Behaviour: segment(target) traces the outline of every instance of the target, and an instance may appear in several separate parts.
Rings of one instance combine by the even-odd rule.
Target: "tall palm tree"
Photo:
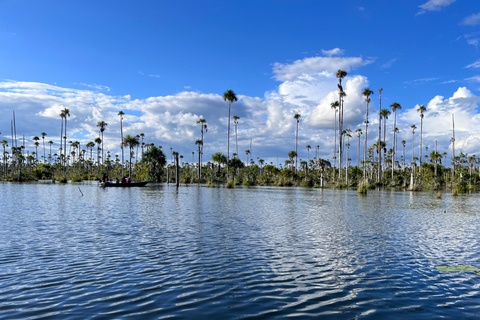
[[[206,119],[202,118],[199,118],[201,119],[197,120],[196,124],[200,124],[201,126],[201,140],[202,144],[200,146],[199,164],[201,168],[201,166],[203,158],[203,154],[204,136],[204,129],[206,133],[207,132],[208,132]]]
[[[63,143],[63,139],[64,133],[63,128],[65,116],[65,111],[63,110],[62,109],[59,115],[61,118],[61,127],[60,144],[59,152],[60,154],[60,160],[62,157],[62,153],[63,147],[62,149]]]
[[[422,153],[422,144],[423,126],[423,122],[424,114],[427,110],[427,108],[423,105],[422,105],[417,108],[417,112],[421,113],[420,114],[421,122],[420,143],[420,151],[419,164],[419,168],[421,174]]]
[[[105,128],[108,124],[104,121],[103,120],[98,122],[97,123],[97,127],[101,128],[99,129],[101,134],[102,146],[102,162],[104,162],[104,134]]]
[[[359,168],[360,161],[359,163],[360,155],[360,138],[362,134],[362,129],[360,128],[356,129],[355,131],[357,134],[358,139],[357,156],[357,168]]]
[[[411,125],[412,133],[412,164],[414,161],[414,139],[415,129],[417,129],[416,125]]]
[[[309,151],[311,148],[311,146],[309,145],[306,146],[307,150],[307,162],[309,162]]]
[[[365,182],[366,180],[366,167],[367,147],[367,143],[368,125],[369,121],[368,120],[368,110],[369,104],[371,101],[370,97],[373,93],[373,91],[369,88],[365,88],[362,93],[362,94],[365,98],[366,104],[366,111],[365,130],[365,136],[364,155],[363,178]]]
[[[35,150],[36,156],[36,160],[38,163],[38,147],[39,143],[37,142],[41,139],[37,136],[35,136],[31,139],[34,141],[34,145],[36,146],[36,152]]]
[[[343,144],[342,142],[343,122],[343,106],[344,98],[346,95],[343,89],[342,82],[343,78],[347,77],[347,72],[343,70],[339,69],[336,74],[336,76],[339,80],[338,86],[339,90],[339,132],[339,173],[340,179],[342,176],[341,172],[342,168],[342,158],[343,152],[342,148]]]
[[[131,161],[133,153],[134,148],[139,144],[139,141],[137,136],[126,135],[123,142],[123,145],[129,148],[129,156],[130,154],[129,161],[129,177],[131,180],[132,172],[132,161]]]
[[[235,143],[236,149],[236,153],[238,156],[238,136],[237,129],[240,117],[239,117],[235,115],[233,116],[235,127],[235,135],[236,145]]]
[[[100,171],[100,147],[102,143],[102,139],[99,137],[94,140],[97,145],[97,169],[99,173]]]
[[[143,159],[144,151],[144,145],[145,147],[144,138],[145,134],[144,133],[140,133],[141,141],[142,157]],[[183,158],[182,155],[181,158]]]
[[[288,158],[289,156],[292,171],[293,171],[293,167],[294,161],[293,159],[297,156],[297,153],[294,151],[290,151],[288,154]]]
[[[295,171],[297,171],[298,157],[297,144],[298,146],[298,126],[301,116],[300,114],[296,114],[295,113],[294,118],[296,121],[296,134],[295,151],[296,155],[295,164]]]
[[[67,118],[70,117],[70,112],[68,108],[64,108],[63,112],[64,114],[64,118],[65,124],[64,128],[65,132],[64,139],[64,166],[66,163],[66,154],[67,132]],[[66,171],[66,167],[65,165],[65,169]]]
[[[337,121],[336,117],[338,110],[339,106],[339,102],[337,101],[331,103],[331,108],[334,109],[335,114],[334,129],[334,151],[333,158],[334,162],[333,171],[333,181],[335,181],[336,167],[336,147],[337,127],[336,129]]]
[[[382,117],[381,110],[381,97],[383,89],[384,88],[380,88],[379,90],[378,88],[379,96],[379,124],[378,137],[378,141],[381,141],[381,121]],[[382,165],[381,161],[382,157],[381,155],[383,148],[380,147],[380,143],[377,143],[378,164],[378,174],[377,181],[380,181],[381,173],[381,165]]]
[[[403,151],[402,164],[402,168],[405,169],[405,151],[406,141],[404,140],[401,141],[403,147]]]
[[[229,102],[228,120],[227,139],[227,177],[228,179],[228,175],[229,167],[228,169],[229,155],[229,146],[230,126],[230,121],[231,105],[233,102],[238,101],[238,99],[234,91],[232,90],[228,90],[224,92],[223,96],[223,100]]]
[[[203,141],[201,139],[197,139],[195,142],[195,143],[198,147],[198,178],[200,182],[201,176],[201,167],[202,169],[201,162],[201,158],[202,150],[201,152],[203,145]]]
[[[121,162],[122,170],[122,178],[124,175],[124,156],[123,139],[123,115],[125,115],[125,114],[121,109],[118,113],[118,115],[120,118],[121,136],[121,145],[120,143],[122,154],[122,164]]]
[[[51,149],[54,142],[52,140],[48,141],[48,143],[50,148],[49,157],[49,162],[51,162],[52,157],[52,153]]]
[[[46,136],[48,135],[44,132],[41,133],[41,134],[43,142],[44,159],[44,163],[46,163],[46,159],[45,148],[45,136]]]
[[[394,114],[394,118],[393,137],[393,145],[392,164],[392,182],[394,177],[394,176],[393,172],[395,167],[396,155],[396,114],[396,110],[400,110],[402,108],[400,104],[396,102],[390,105],[390,106]]]

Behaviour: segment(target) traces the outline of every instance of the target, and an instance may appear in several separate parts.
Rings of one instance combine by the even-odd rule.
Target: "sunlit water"
[[[372,191],[365,198],[354,191],[320,189],[257,187],[228,189],[186,186],[161,185],[127,189],[120,188],[102,189],[92,184],[20,184],[0,183],[0,318],[9,319],[238,319],[303,318],[326,319],[478,319],[480,315],[480,276],[472,272],[438,272],[435,265],[469,265],[480,267],[480,219],[478,215],[479,196],[475,194],[454,197],[446,193],[438,200],[433,193]]]

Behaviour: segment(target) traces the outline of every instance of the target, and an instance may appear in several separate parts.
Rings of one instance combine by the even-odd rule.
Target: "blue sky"
[[[398,101],[402,107],[397,116],[400,138],[407,140],[407,154],[411,154],[411,124],[420,125],[420,118],[415,110],[416,105],[425,104],[428,109],[424,125],[424,145],[432,147],[437,139],[441,152],[450,150],[451,114],[456,113],[457,150],[480,155],[480,118],[478,111],[480,84],[480,4],[477,0],[363,1],[141,1],[0,1],[0,138],[9,138],[11,111],[17,110],[18,132],[28,139],[45,131],[54,142],[58,141],[60,125],[59,110],[68,106],[72,115],[69,124],[71,137],[84,144],[97,136],[96,122],[103,120],[109,124],[105,133],[106,149],[119,153],[119,110],[126,112],[125,129],[128,134],[145,133],[146,141],[177,150],[188,159],[200,134],[200,127],[194,124],[201,117],[206,118],[210,129],[205,138],[205,158],[218,151],[226,153],[226,129],[228,106],[220,97],[226,89],[233,89],[241,99],[232,106],[232,114],[240,115],[239,134],[239,152],[242,156],[253,139],[253,156],[276,162],[277,155],[284,161],[289,150],[294,150],[295,132],[293,114],[301,113],[299,156],[306,158],[305,145],[320,145],[320,156],[331,159],[333,151],[333,111],[328,107],[335,98],[337,81],[333,72],[340,67],[350,72],[347,78],[346,123],[354,130],[363,127],[365,103],[361,95],[362,88],[369,87],[374,91],[369,115],[378,113],[378,88],[383,87],[382,108]],[[378,130],[376,115],[369,128],[369,144],[374,143]],[[356,143],[352,143],[352,159],[356,159]],[[387,125],[392,128],[392,116]]]

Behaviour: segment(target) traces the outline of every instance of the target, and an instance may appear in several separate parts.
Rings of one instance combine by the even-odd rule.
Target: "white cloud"
[[[323,50],[322,48],[322,54],[326,56],[332,56],[343,55],[345,51],[339,48],[333,48],[335,49],[327,50]]]
[[[369,59],[366,60],[360,57],[347,57],[343,58],[337,57],[314,57],[295,61],[291,64],[274,63],[273,70],[275,75],[275,79],[281,81],[290,81],[295,79],[303,74],[308,74],[326,72],[333,73],[340,69],[347,71],[372,63],[373,61]]]
[[[477,60],[477,61],[471,64],[466,66],[465,68],[480,68],[480,60]]]
[[[480,13],[476,13],[478,14],[473,14],[463,19],[461,23],[463,25],[476,26],[474,25],[480,24]]]
[[[457,0],[430,0],[418,7],[422,9],[416,14],[418,15],[423,14],[427,11],[438,11],[442,9],[444,7],[448,6],[456,1]]]
[[[392,67],[393,63],[397,61],[397,58],[394,58],[390,60],[380,66],[380,68],[384,69],[388,69]]]

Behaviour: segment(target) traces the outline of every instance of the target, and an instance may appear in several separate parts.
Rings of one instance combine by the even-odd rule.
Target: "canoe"
[[[118,183],[112,182],[114,183],[106,182],[108,183],[102,182],[101,185],[102,188],[109,187],[143,187],[150,181],[143,181],[145,182],[140,182],[122,183]]]

